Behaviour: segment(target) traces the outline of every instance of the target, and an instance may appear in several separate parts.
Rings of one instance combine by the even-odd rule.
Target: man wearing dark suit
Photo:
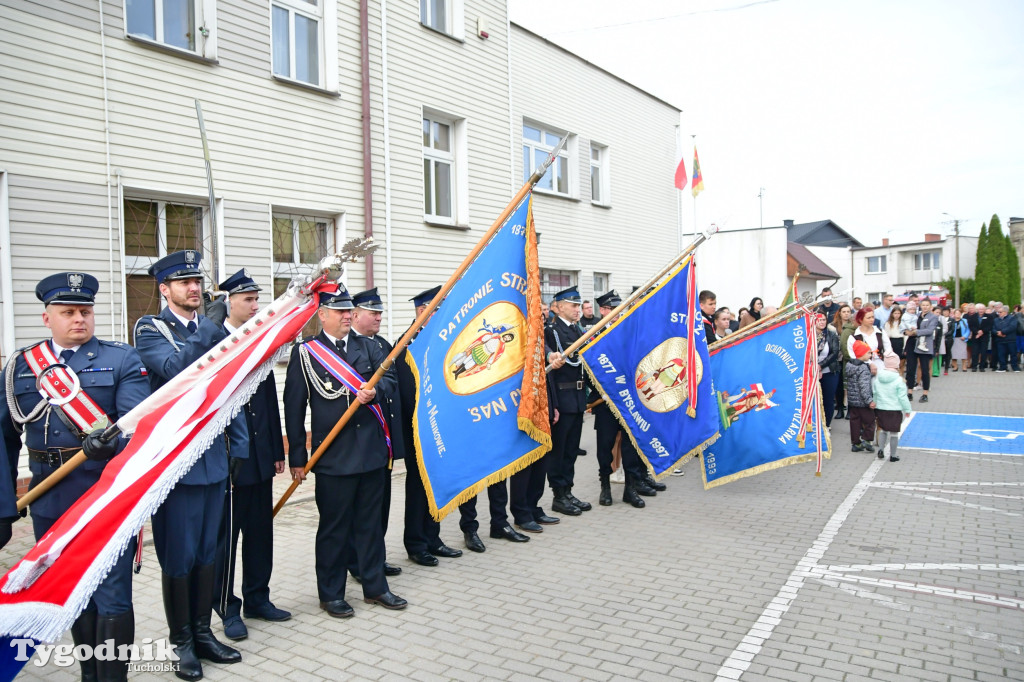
[[[577,351],[567,358],[563,357],[563,351],[584,334],[577,323],[580,315],[581,298],[574,285],[555,294],[551,305],[556,317],[545,329],[545,344],[549,362],[553,367],[546,380],[554,383],[560,419],[552,427],[552,449],[549,454],[548,479],[554,495],[552,509],[557,512],[575,516],[592,509],[592,505],[573,496],[574,466],[579,450],[583,418],[586,406],[582,361]]]
[[[231,532],[227,532],[228,523],[221,523],[216,572],[215,607],[223,622],[225,636],[236,641],[245,639],[249,633],[241,616],[273,622],[287,621],[292,616],[289,612],[276,608],[270,600],[269,584],[273,565],[273,478],[285,470],[283,438],[275,377],[272,370],[243,409],[249,440],[249,458],[241,461],[228,484],[233,488],[225,498],[225,519],[231,519]],[[218,288],[228,294],[228,316],[223,325],[231,334],[259,312],[259,288],[246,269],[242,269],[220,284]],[[242,537],[242,599],[234,594],[235,559],[240,533]]]
[[[149,396],[149,383],[139,354],[127,344],[99,340],[94,336],[95,322],[93,307],[98,285],[96,278],[85,273],[60,273],[44,278],[36,288],[36,295],[44,304],[43,323],[51,330],[52,338],[14,352],[0,383],[0,454],[5,455],[0,464],[6,465],[0,514],[4,520],[2,547],[10,538],[12,521],[19,519],[14,496],[22,431],[25,435],[32,478],[30,487],[35,487],[81,449],[89,459],[31,505],[33,531],[37,540],[87,491],[98,481],[108,461],[126,445],[123,435],[106,444],[98,437],[107,424],[98,420],[93,429],[71,418],[60,406],[45,403],[36,387],[37,377],[26,361],[26,353],[44,352],[77,376],[83,392],[112,424]],[[95,646],[113,638],[115,647],[134,643],[134,615],[132,603],[132,560],[137,545],[131,540],[70,630],[75,644]],[[128,660],[99,661],[91,658],[79,661],[83,680],[126,680]],[[6,386],[13,386],[13,397],[6,394]]]
[[[241,653],[217,640],[210,629],[213,604],[218,534],[223,515],[225,490],[229,472],[239,460],[248,458],[249,445],[245,419],[239,416],[234,418],[178,482],[152,518],[154,546],[162,571],[164,605],[172,643],[179,658],[177,676],[188,681],[201,679],[203,674],[200,658],[221,664],[241,662]],[[147,315],[139,319],[134,330],[136,348],[148,370],[151,389],[156,391],[229,335],[223,325],[227,312],[224,300],[211,301],[206,306],[206,316],[199,314],[203,276],[199,267],[201,253],[187,250],[173,253],[157,261],[149,269],[167,303],[159,315]]]
[[[993,317],[986,309],[984,304],[975,304],[975,310],[967,316],[969,329],[971,336],[970,341],[972,372],[984,372],[986,368],[986,360],[993,324]],[[994,369],[991,362],[989,368]]]
[[[439,565],[437,557],[456,558],[462,555],[461,551],[446,546],[440,538],[440,524],[432,518],[419,467],[419,458],[416,450],[413,426],[417,388],[416,379],[407,361],[407,348],[403,348],[397,357],[394,366],[397,373],[400,421],[399,433],[402,441],[406,467],[405,490],[404,529],[403,542],[410,560],[422,566],[430,567]],[[412,298],[417,318],[442,288],[437,286],[419,293]]]
[[[308,459],[305,422],[307,404],[311,415],[311,446],[315,452],[353,401],[361,404],[312,469],[316,475],[315,498],[320,516],[315,545],[317,586],[321,607],[333,617],[350,618],[355,612],[345,600],[347,569],[355,553],[365,601],[394,609],[404,609],[408,602],[390,591],[384,571],[385,552],[381,513],[390,455],[383,427],[369,405],[380,405],[378,394],[395,394],[396,381],[393,368],[379,380],[380,391],[361,387],[377,370],[385,358],[380,346],[371,339],[351,333],[352,298],[343,288],[336,294],[321,294],[318,316],[324,331],[294,346],[289,363],[284,393],[286,431],[289,443],[289,464],[294,480],[303,481]],[[352,392],[315,357],[314,352],[341,359],[364,380]]]

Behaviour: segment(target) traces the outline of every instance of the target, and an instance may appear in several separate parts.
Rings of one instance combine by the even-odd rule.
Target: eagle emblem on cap
[[[84,275],[80,273],[68,273],[67,279],[68,285],[73,291],[78,292],[84,284]]]
[[[196,252],[191,250],[185,250],[185,262],[190,265],[194,265],[196,261]]]

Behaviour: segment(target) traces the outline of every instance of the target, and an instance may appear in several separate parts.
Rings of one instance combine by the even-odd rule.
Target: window
[[[542,301],[550,303],[554,295],[558,292],[572,286],[577,283],[577,273],[574,271],[568,271],[548,269],[540,269]]]
[[[610,205],[608,161],[608,147],[592,143],[590,153],[591,201],[596,204],[605,205]]]
[[[423,25],[462,41],[464,36],[463,23],[463,0],[420,0],[420,20]]]
[[[528,180],[535,170],[544,163],[558,144],[563,135],[553,131],[543,129],[536,126],[524,123],[523,128],[523,159],[524,181]],[[563,195],[570,196],[569,165],[570,155],[568,150],[563,148],[543,177],[537,184],[535,188]]]
[[[879,301],[879,306],[885,295],[885,292],[869,292],[864,302],[865,305],[870,305],[875,306],[875,301]]]
[[[454,204],[453,168],[455,162],[453,132],[454,125],[448,121],[424,117],[423,122],[424,205],[424,215],[429,220],[448,223],[454,222],[453,208]]]
[[[130,343],[134,343],[133,332],[136,321],[144,315],[159,313],[162,304],[157,282],[148,273],[148,267],[167,254],[186,249],[199,250],[203,255],[202,268],[209,278],[211,273],[207,218],[205,207],[195,204],[125,198],[123,208],[127,334]]]
[[[297,276],[307,274],[310,270],[309,266],[314,265],[330,253],[335,253],[337,240],[335,219],[320,216],[278,213],[274,212],[272,220],[274,299],[284,293],[291,279]],[[302,335],[307,336],[319,333],[320,327],[316,316],[303,328]]]
[[[216,0],[125,0],[125,9],[126,33],[130,36],[159,43],[186,51],[199,53],[208,58],[214,58],[213,49],[213,31],[215,11],[213,4]]]
[[[941,252],[937,252],[918,253],[914,254],[914,271],[935,270],[939,270],[941,262]]]
[[[883,273],[887,271],[887,257],[883,255],[881,256],[876,256],[866,258],[867,273]]]
[[[593,290],[595,297],[605,293],[607,293],[610,289],[610,275],[606,273],[599,273],[595,272],[593,275]]]
[[[274,75],[319,87],[329,88],[336,87],[336,64],[331,74],[325,74],[327,47],[335,42],[331,31],[334,0],[273,0],[271,8],[272,67]]]

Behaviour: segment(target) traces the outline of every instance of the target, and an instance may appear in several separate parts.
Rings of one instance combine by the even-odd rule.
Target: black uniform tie
[[[195,321],[190,321],[187,325],[187,329],[190,335],[197,331],[197,325]]]
[[[61,351],[60,355],[60,359],[61,363],[67,365],[72,357],[75,353],[75,350],[66,349]]]

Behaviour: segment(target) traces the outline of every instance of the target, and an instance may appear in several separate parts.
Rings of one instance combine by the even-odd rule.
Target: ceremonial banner
[[[797,292],[797,284],[800,274],[798,271],[792,278],[790,285],[784,298],[779,307],[780,310],[798,301],[799,300]]]
[[[718,438],[718,420],[707,346],[696,288],[695,265],[692,257],[687,259],[664,280],[641,298],[621,317],[606,328],[581,352],[586,368],[602,396],[625,429],[639,453],[656,477],[665,475],[689,458],[697,455]]]
[[[405,357],[418,381],[413,427],[420,468],[432,516],[438,520],[489,486],[528,466],[552,448],[547,403],[543,325],[540,313],[541,299],[535,235],[531,209],[532,194],[527,194],[455,285],[410,346]]]
[[[798,462],[817,460],[820,468],[821,456],[829,457],[830,446],[821,408],[816,349],[809,316],[803,315],[795,319],[777,322],[747,337],[711,350],[710,366],[716,390],[715,402],[721,427],[721,438],[703,454],[705,489]]]
[[[52,527],[36,545],[0,581],[0,668],[4,671],[17,670],[12,659],[17,648],[5,644],[20,638],[53,643],[71,626],[129,542],[177,483],[243,406],[270,371],[283,346],[294,340],[317,309],[316,287],[311,299],[294,287],[119,420],[121,432],[132,435],[125,449],[107,464],[100,479]],[[337,284],[324,282],[319,288],[336,290]]]

